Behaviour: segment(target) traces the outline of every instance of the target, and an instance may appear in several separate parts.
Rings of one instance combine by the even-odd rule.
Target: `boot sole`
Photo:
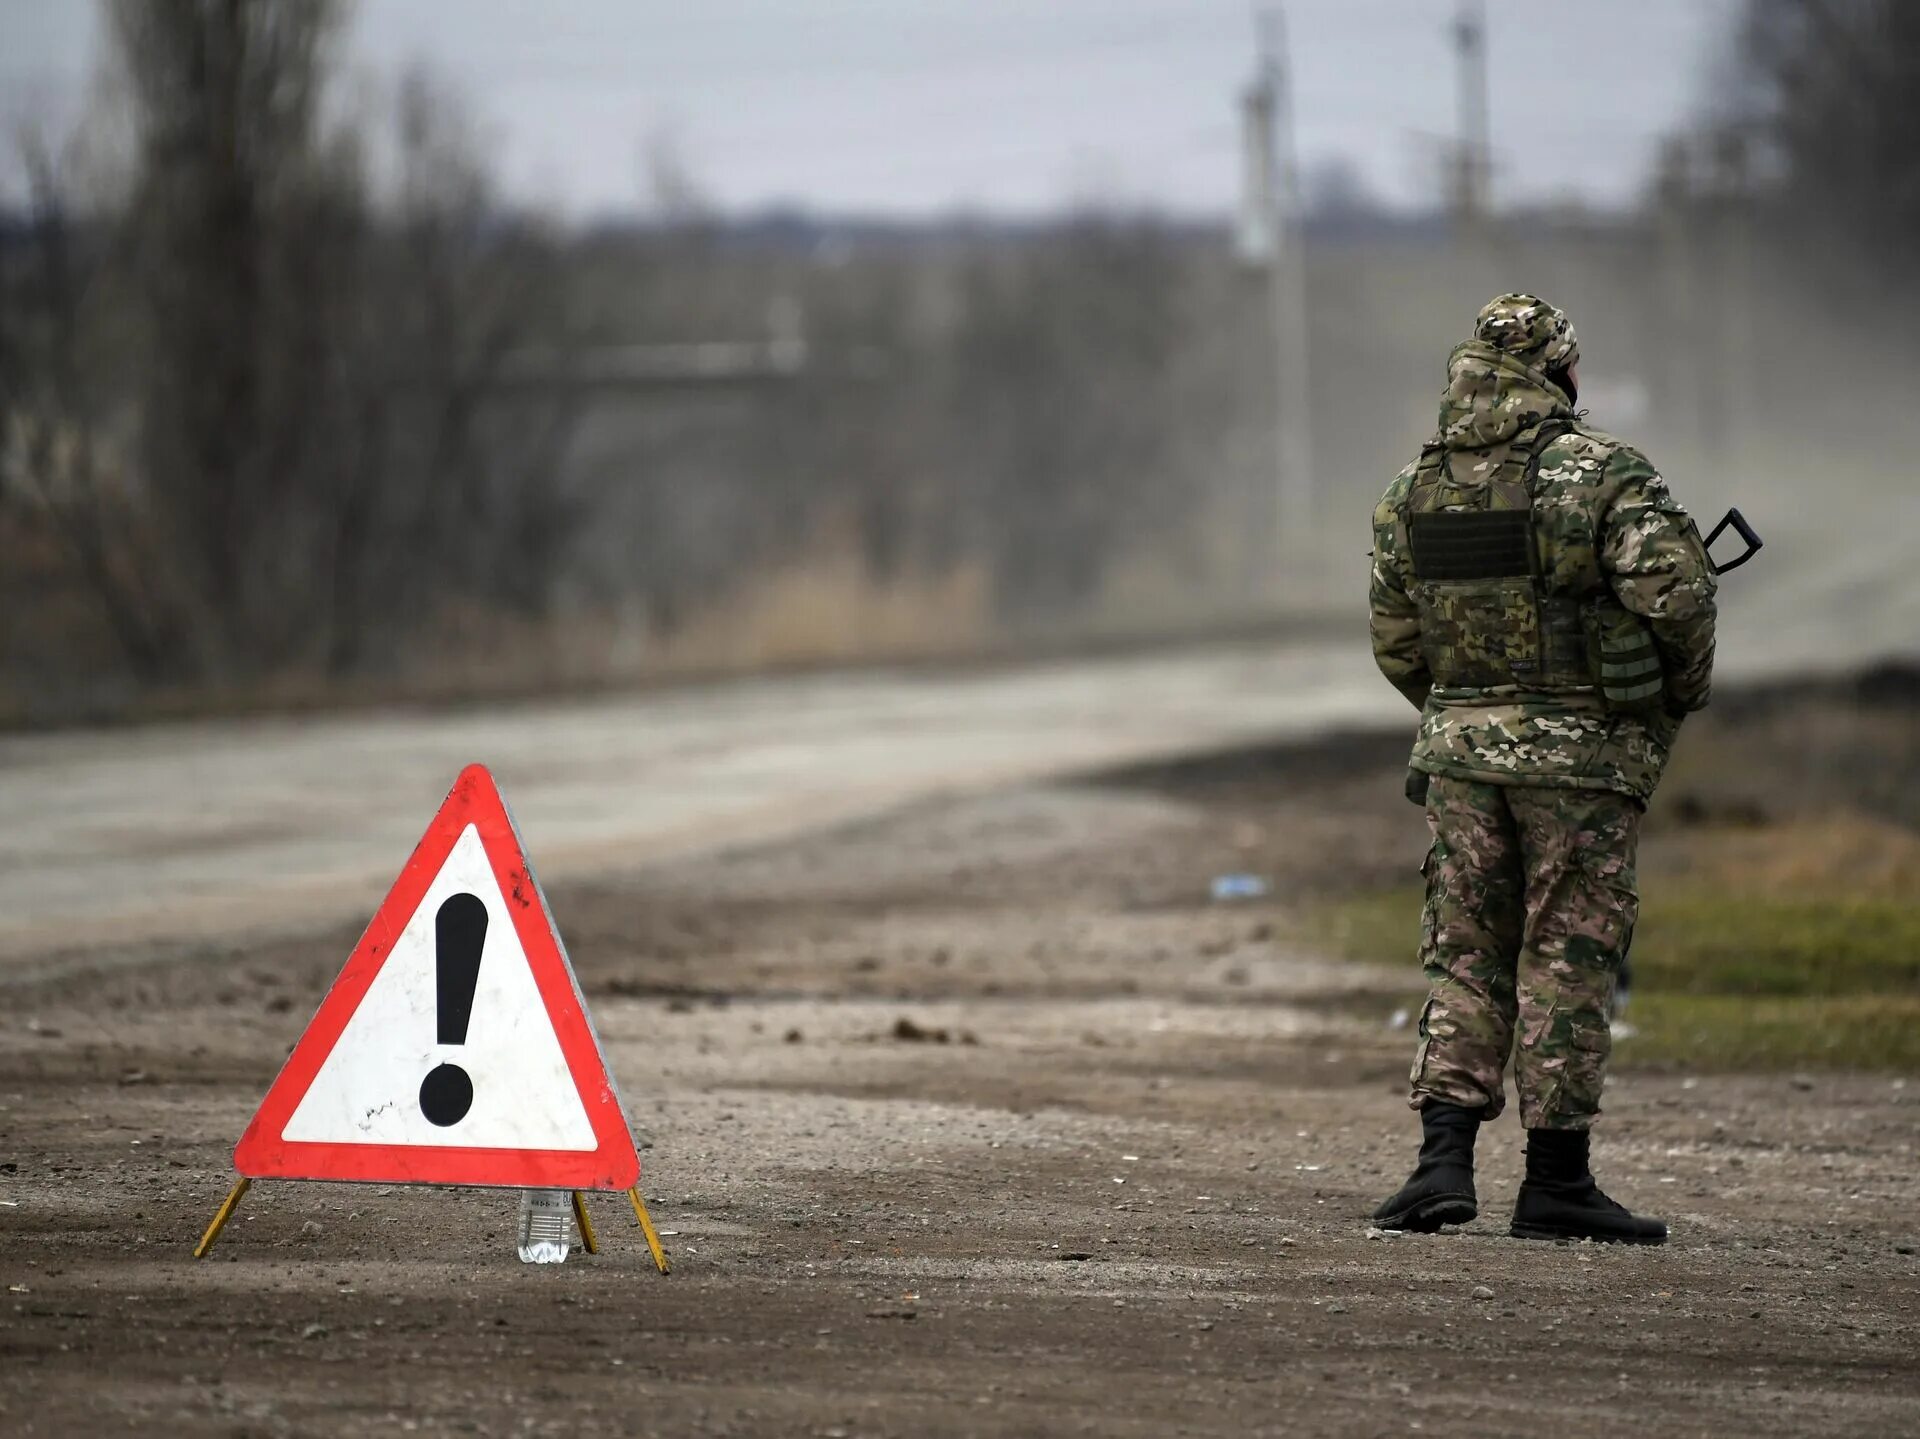
[[[1587,1239],[1593,1242],[1648,1246],[1660,1246],[1667,1242],[1667,1234],[1645,1237],[1573,1231],[1551,1227],[1514,1224],[1509,1231],[1510,1237],[1528,1240],[1573,1242]]]
[[[1372,1221],[1379,1229],[1419,1233],[1435,1233],[1446,1225],[1465,1225],[1477,1218],[1477,1205],[1474,1199],[1461,1195],[1429,1196],[1397,1214]]]

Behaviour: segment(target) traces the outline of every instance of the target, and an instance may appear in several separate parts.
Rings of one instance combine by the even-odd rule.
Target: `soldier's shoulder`
[[[1551,491],[1567,491],[1587,489],[1598,486],[1613,454],[1616,442],[1596,431],[1580,426],[1568,428],[1553,436],[1539,451],[1537,473],[1544,489]]]
[[[1402,469],[1390,484],[1377,504],[1375,513],[1377,523],[1384,519],[1389,522],[1394,514],[1402,507],[1410,492],[1417,476],[1420,460],[1416,458]]]
[[[1541,452],[1540,473],[1545,478],[1598,485],[1602,479],[1657,478],[1657,471],[1645,454],[1632,444],[1581,420],[1554,438]]]
[[[1613,503],[1636,507],[1650,508],[1681,516],[1688,512],[1673,495],[1666,479],[1645,452],[1635,446],[1597,430],[1588,430],[1594,442],[1607,446],[1601,465]]]
[[[1397,474],[1387,489],[1387,496],[1404,496],[1411,488],[1417,479],[1421,466],[1428,452],[1423,450],[1420,455],[1409,461]]]
[[[1570,433],[1593,454],[1618,473],[1634,470],[1653,475],[1659,473],[1644,451],[1635,445],[1581,420]]]

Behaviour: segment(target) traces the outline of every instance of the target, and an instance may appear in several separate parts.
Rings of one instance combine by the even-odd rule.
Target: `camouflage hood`
[[[1486,341],[1473,340],[1456,347],[1448,359],[1449,383],[1440,407],[1438,440],[1448,450],[1483,449],[1512,440],[1516,435],[1550,417],[1573,418],[1574,412],[1565,394],[1540,372]]]

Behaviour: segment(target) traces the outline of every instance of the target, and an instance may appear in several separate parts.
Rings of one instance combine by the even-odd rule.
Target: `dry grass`
[[[1812,897],[1837,895],[1912,901],[1920,896],[1920,833],[1892,821],[1857,812],[1843,811],[1801,819],[1791,819],[1754,826],[1711,827],[1677,837],[1665,847],[1676,851],[1688,880],[1746,893]]]
[[[644,664],[647,673],[751,669],[811,664],[923,658],[968,653],[985,647],[991,630],[990,596],[986,571],[975,564],[932,578],[905,577],[880,585],[856,563],[842,560],[774,571],[742,586],[721,602],[696,614],[680,631],[651,647]]]
[[[886,584],[875,582],[853,558],[829,555],[804,566],[778,570],[749,581],[664,633],[637,609],[574,609],[530,619],[475,605],[442,607],[404,656],[348,678],[329,676],[316,666],[290,666],[264,678],[228,685],[206,683],[132,691],[123,684],[103,690],[97,702],[80,704],[69,697],[44,713],[0,684],[0,728],[112,720],[134,722],[214,715],[344,709],[388,703],[452,703],[548,696],[795,668],[973,658],[1001,647],[993,626],[988,576],[979,566],[959,568],[939,577],[904,577]]]

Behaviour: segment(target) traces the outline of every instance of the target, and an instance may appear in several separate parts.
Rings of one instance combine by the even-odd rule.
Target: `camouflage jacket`
[[[1436,440],[1396,478],[1375,510],[1370,605],[1374,655],[1383,674],[1423,712],[1411,765],[1418,771],[1497,783],[1619,790],[1645,803],[1658,783],[1683,714],[1708,703],[1714,649],[1715,581],[1696,527],[1642,453],[1585,425],[1543,374],[1477,340],[1454,350]],[[1520,626],[1510,605],[1465,612],[1482,620],[1434,634],[1432,592],[1414,572],[1408,510],[1418,482],[1430,484],[1443,473],[1439,510],[1499,510],[1497,475],[1524,508],[1530,494],[1534,574],[1518,598],[1537,652],[1520,667],[1525,683],[1435,683],[1436,657],[1447,655],[1442,673],[1462,668],[1453,657],[1498,652]],[[1582,619],[1610,599],[1646,623],[1665,692],[1649,714],[1611,711],[1599,693],[1592,641],[1582,634]],[[1537,468],[1523,485],[1513,483],[1537,448]]]

